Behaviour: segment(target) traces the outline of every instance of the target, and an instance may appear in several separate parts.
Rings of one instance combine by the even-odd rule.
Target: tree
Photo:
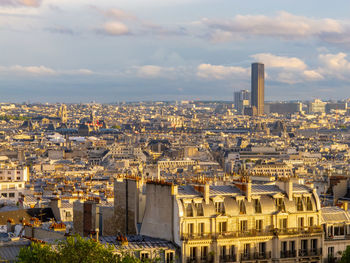
[[[140,260],[130,255],[120,255],[113,253],[113,246],[106,246],[92,239],[85,239],[78,235],[67,237],[67,240],[59,241],[57,244],[51,245],[33,242],[29,247],[25,247],[21,249],[18,258],[18,263],[72,263],[70,262],[79,263],[140,263]]]
[[[32,242],[30,246],[21,248],[18,258],[18,262],[25,263],[31,263],[35,262],[40,263],[48,263],[46,262],[58,263],[57,253],[53,250],[51,246],[44,244]]]
[[[339,262],[342,263],[346,263],[350,262],[350,246],[347,246],[346,250],[342,253],[342,256]]]

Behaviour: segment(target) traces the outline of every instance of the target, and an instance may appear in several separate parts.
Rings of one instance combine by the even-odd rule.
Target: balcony
[[[213,263],[214,261],[214,260],[213,256],[209,255],[208,256],[194,257],[188,257],[186,260],[187,263]]]
[[[317,227],[306,227],[292,228],[278,229],[274,229],[273,232],[278,235],[287,235],[304,234],[321,233],[323,232],[323,229],[320,227],[315,226]]]
[[[301,257],[305,257],[316,256],[321,256],[322,254],[322,249],[320,248],[318,249],[312,249],[310,250],[300,249],[298,254],[300,258]]]
[[[184,240],[197,240],[208,239],[212,239],[213,237],[214,236],[210,233],[195,233],[190,234],[182,234],[181,239]]]
[[[269,252],[263,252],[247,253],[249,254],[243,253],[241,255],[241,261],[259,260],[262,260],[271,259],[271,251],[267,251]]]
[[[236,262],[237,257],[235,256],[237,255],[221,255],[220,258],[220,262]]]
[[[280,256],[280,258],[295,258],[297,254],[296,251],[297,250],[291,250],[293,251],[287,250],[289,251],[281,251]]]

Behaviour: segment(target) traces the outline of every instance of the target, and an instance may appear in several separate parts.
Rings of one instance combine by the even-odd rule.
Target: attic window
[[[262,213],[262,211],[261,204],[259,199],[254,199],[254,203],[255,213]]]
[[[285,212],[285,204],[283,198],[276,198],[275,200],[275,204],[278,211]]]
[[[195,206],[196,208],[197,216],[203,216],[204,215],[202,203],[196,203]]]
[[[190,204],[186,204],[186,216],[188,217],[192,217],[193,216],[193,212],[192,205]]]
[[[304,210],[303,205],[302,198],[300,197],[296,197],[295,202],[297,209],[297,211],[302,211]]]
[[[239,203],[240,214],[246,214],[246,209],[245,204],[243,200],[240,200]]]
[[[223,214],[225,213],[225,209],[224,204],[223,202],[215,202],[214,205],[215,203],[215,207],[216,213]]]
[[[306,200],[306,205],[307,211],[313,211],[313,207],[312,202],[310,197],[307,197]]]

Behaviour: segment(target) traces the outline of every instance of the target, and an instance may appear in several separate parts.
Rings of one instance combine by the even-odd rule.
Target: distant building
[[[268,113],[277,113],[282,115],[285,114],[292,114],[297,113],[302,111],[302,103],[298,102],[278,102],[276,103],[267,103],[265,106],[265,112]]]
[[[19,198],[24,192],[25,188],[25,183],[30,180],[29,179],[29,172],[27,167],[26,167],[22,169],[0,169],[0,193],[1,197],[0,200],[6,201],[17,202]]]
[[[250,92],[247,90],[241,90],[237,92],[234,92],[234,104],[235,108],[239,114],[243,114],[244,112],[244,108],[249,107],[251,103],[251,92]]]
[[[263,115],[264,113],[264,64],[260,63],[253,63],[251,69],[251,103],[252,107],[256,107],[257,111],[257,115]]]
[[[347,109],[347,102],[328,102],[325,107],[326,114],[327,113],[331,113],[331,111],[339,111],[337,110],[346,111]]]
[[[324,102],[318,99],[315,99],[315,100],[309,103],[309,113],[325,113],[325,110],[326,102]]]

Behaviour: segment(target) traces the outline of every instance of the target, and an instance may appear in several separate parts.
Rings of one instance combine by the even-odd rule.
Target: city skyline
[[[266,100],[281,100],[314,99],[316,94],[319,99],[340,99],[350,96],[349,84],[350,62],[349,55],[349,23],[346,12],[350,6],[349,2],[341,1],[337,7],[327,1],[320,8],[319,1],[304,3],[292,1],[277,2],[271,0],[253,5],[236,1],[168,1],[148,1],[146,5],[143,1],[101,1],[97,3],[93,1],[41,0],[2,0],[0,4],[0,47],[3,51],[0,72],[2,101],[69,102],[85,102],[93,100],[100,102],[158,100],[224,100],[232,94],[232,90],[250,89],[250,63],[257,61],[266,64]]]

